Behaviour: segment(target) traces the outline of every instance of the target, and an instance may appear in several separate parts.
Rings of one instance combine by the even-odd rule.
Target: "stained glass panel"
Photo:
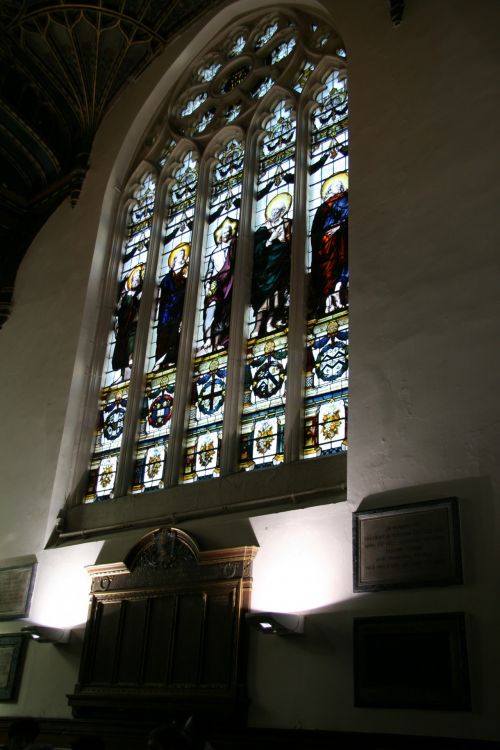
[[[324,87],[317,97],[317,105],[313,111],[310,156],[309,183],[308,306],[307,345],[305,391],[305,422],[304,457],[310,457],[344,451],[347,447],[348,343],[348,221],[347,91],[345,73],[334,70],[326,80]]]
[[[180,111],[180,116],[185,117],[190,115],[199,108],[204,101],[206,101],[208,95],[206,92],[202,92],[192,99],[186,102],[186,103]]]
[[[228,57],[235,57],[240,54],[244,50],[246,43],[246,39],[243,35],[239,35],[234,41],[228,52]]]
[[[143,287],[143,282],[148,255],[151,226],[155,197],[155,183],[152,176],[147,176],[138,190],[128,216],[126,235],[123,247],[112,329],[109,335],[99,401],[99,412],[86,492],[84,502],[90,502],[112,497],[114,488],[128,400],[129,383],[134,362],[135,340]]]
[[[227,378],[227,356],[231,310],[234,267],[238,240],[244,153],[242,145],[238,140],[232,138],[219,152],[212,172],[208,209],[208,226],[202,261],[200,299],[195,338],[196,353],[194,363],[191,404],[188,425],[186,455],[183,481],[193,481],[218,475],[220,471],[220,450]]]
[[[234,104],[227,107],[224,112],[224,115],[228,123],[232,122],[237,119],[240,114],[242,108],[241,104]]]
[[[283,461],[286,384],[288,355],[286,330],[288,325],[295,156],[295,113],[284,101],[275,106],[272,116],[265,126],[265,134],[260,146],[253,251],[253,269],[251,287],[251,308],[249,312],[249,337],[247,342],[246,363],[241,432],[240,468],[247,470],[275,464]]]
[[[300,94],[309,79],[315,68],[314,64],[306,60],[303,64],[295,78],[295,80],[293,88]]]
[[[270,77],[266,77],[260,81],[252,90],[251,93],[252,97],[257,98],[255,99],[261,98],[271,89],[274,83],[273,79]]]
[[[215,116],[215,108],[211,108],[211,109],[204,113],[198,122],[195,126],[194,131],[200,133],[204,131],[212,121]]]
[[[182,327],[182,321],[190,258],[198,175],[198,165],[193,153],[185,154],[181,167],[176,170],[168,199],[168,210],[159,260],[155,312],[146,361],[146,386],[143,397],[132,491],[139,492],[162,487],[170,437],[171,421],[174,405],[177,357]]]
[[[280,44],[277,48],[272,51],[270,60],[271,64],[276,64],[290,55],[296,45],[295,37],[289,40]]]
[[[280,25],[276,22],[268,25],[263,33],[257,39],[255,43],[255,49],[257,50],[267,44],[276,33]]]
[[[223,66],[219,63],[213,63],[209,65],[202,68],[198,71],[198,80],[202,82],[209,82],[213,80],[221,68]]]
[[[245,64],[239,67],[232,71],[230,75],[223,81],[220,87],[220,91],[222,94],[226,94],[230,92],[236,88],[246,79],[249,74],[251,70],[250,66]]]

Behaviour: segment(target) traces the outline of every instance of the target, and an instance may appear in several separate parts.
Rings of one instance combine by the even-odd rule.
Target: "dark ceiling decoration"
[[[402,21],[404,10],[405,4],[405,0],[389,0],[391,20],[394,26],[398,26]]]
[[[36,233],[61,201],[69,195],[73,205],[77,201],[88,166],[89,156],[94,136],[113,99],[127,83],[139,76],[170,40],[200,14],[217,5],[220,0],[96,0],[92,2],[72,2],[68,0],[0,0],[0,237],[3,247],[2,276],[0,280],[0,326],[5,322],[10,311],[15,275],[21,259]]]

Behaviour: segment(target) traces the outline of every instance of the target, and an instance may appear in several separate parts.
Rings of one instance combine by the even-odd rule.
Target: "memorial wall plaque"
[[[362,618],[354,618],[354,704],[361,707],[410,709],[471,710],[465,619],[463,612],[444,613]]]
[[[34,583],[36,564],[27,565],[5,568],[0,568],[0,620],[6,620],[23,618],[28,616],[30,608],[32,591]]]
[[[448,498],[395,507],[355,512],[353,516],[353,591],[373,591],[396,588],[409,588],[458,584],[463,582],[461,558],[458,505],[457,498]]]
[[[13,634],[9,635],[0,635],[0,701],[12,701],[16,700],[20,683],[28,637],[24,634]]]

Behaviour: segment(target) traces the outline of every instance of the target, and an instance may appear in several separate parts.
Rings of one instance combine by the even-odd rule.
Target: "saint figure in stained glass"
[[[292,220],[286,217],[291,205],[292,199],[290,193],[280,193],[267,203],[265,214],[266,222],[255,231],[254,240],[254,263],[251,296],[251,303],[255,317],[255,325],[250,337],[259,336],[286,325],[286,311],[289,293],[291,240],[292,232]]]
[[[143,284],[144,264],[139,264],[131,270],[120,289],[118,302],[115,311],[115,324],[116,339],[112,359],[112,369],[116,371],[121,370],[121,380],[128,380],[130,376],[130,371],[135,342],[138,316]]]
[[[206,275],[204,280],[205,292],[203,314],[203,327],[204,343],[202,353],[206,351],[214,351],[227,348],[229,337],[229,330],[234,264],[238,231],[238,221],[227,217],[214,232],[215,247],[208,262]]]
[[[325,180],[321,190],[322,202],[316,211],[311,228],[311,246],[312,252],[310,282],[310,309],[313,316],[320,317],[347,305],[348,289],[348,197],[346,172]]]
[[[190,246],[186,243],[179,243],[171,252],[168,259],[168,265],[169,269],[159,284],[158,324],[154,371],[166,369],[170,365],[175,365],[179,343],[181,324],[187,277]]]

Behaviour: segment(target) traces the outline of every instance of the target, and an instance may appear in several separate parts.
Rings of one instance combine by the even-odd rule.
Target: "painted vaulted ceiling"
[[[218,0],[95,0],[91,3],[72,0],[0,0],[0,241],[2,245],[2,269],[0,275],[0,326],[6,321],[11,308],[16,271],[26,250],[37,231],[63,199],[77,200],[86,169],[93,138],[111,102],[126,83],[139,75],[172,37],[189,25],[198,14],[218,5]]]

